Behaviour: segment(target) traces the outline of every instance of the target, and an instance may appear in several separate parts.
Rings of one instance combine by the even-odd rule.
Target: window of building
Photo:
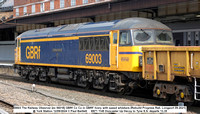
[[[65,0],[60,0],[60,8],[64,8],[65,2]]]
[[[44,2],[43,4],[42,2],[40,6],[41,12],[44,12],[45,10]]]
[[[87,4],[88,2],[88,0],[83,0],[83,4]]]
[[[26,5],[23,9],[24,15],[27,15],[27,8]]]
[[[101,0],[96,0],[94,1],[99,2]]]
[[[109,43],[110,45],[109,37],[107,36],[101,36],[99,37],[89,37],[79,38],[79,50],[82,51],[108,51],[109,49]]]
[[[50,1],[50,10],[53,10],[54,8],[54,0]]]
[[[32,5],[32,13],[35,13],[35,5]]]
[[[71,0],[71,6],[75,6],[76,4],[76,0]]]
[[[16,8],[16,16],[19,16],[19,8]]]

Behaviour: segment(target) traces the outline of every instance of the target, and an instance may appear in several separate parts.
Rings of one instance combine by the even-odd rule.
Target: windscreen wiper
[[[148,36],[148,38],[151,36],[142,29],[139,29],[144,33],[145,33],[146,36]]]

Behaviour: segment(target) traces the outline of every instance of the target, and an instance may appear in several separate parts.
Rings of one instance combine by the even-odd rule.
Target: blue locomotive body
[[[71,65],[77,65],[96,66],[100,66],[109,67],[109,51],[80,51],[79,48],[79,40],[66,40],[64,41],[58,41],[38,42],[32,42],[22,43],[21,46],[21,62],[28,63],[33,63],[52,64]],[[94,61],[94,60],[90,62],[86,62],[86,57],[90,55],[96,56],[92,58],[99,59]],[[101,57],[98,56],[100,55]]]
[[[52,64],[61,65],[68,65],[91,66],[95,66],[108,67],[110,66],[109,62],[109,32],[112,27],[117,21],[112,21],[114,22],[109,22],[91,23],[81,24],[67,25],[54,28],[46,28],[42,30],[34,30],[26,32],[19,36],[21,38],[20,51],[21,52],[20,56],[20,62],[23,63],[49,64],[54,65]],[[88,40],[93,39],[93,46],[88,49],[89,47],[88,46],[92,43],[85,45],[81,47],[85,49],[80,49],[81,42],[80,41],[82,38],[82,43],[86,42]],[[90,36],[86,38],[85,36]]]

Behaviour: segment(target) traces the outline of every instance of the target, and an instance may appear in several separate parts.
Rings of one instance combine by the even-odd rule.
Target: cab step
[[[198,79],[194,78],[194,100],[199,101],[200,101],[200,82],[196,80]]]

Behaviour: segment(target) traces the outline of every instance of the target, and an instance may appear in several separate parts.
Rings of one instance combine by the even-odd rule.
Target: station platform
[[[11,67],[14,65],[14,61],[0,61],[0,66]]]

